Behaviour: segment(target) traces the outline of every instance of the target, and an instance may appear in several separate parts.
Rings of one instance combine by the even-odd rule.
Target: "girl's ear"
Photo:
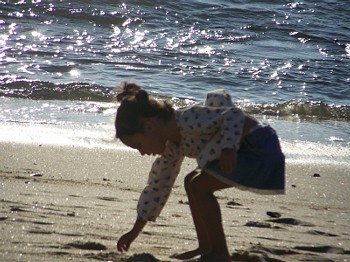
[[[156,122],[154,119],[150,118],[149,118],[144,120],[144,129],[145,133],[151,133],[155,131],[156,129]]]

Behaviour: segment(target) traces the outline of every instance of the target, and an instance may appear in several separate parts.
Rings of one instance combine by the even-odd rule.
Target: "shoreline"
[[[118,238],[132,226],[136,215],[136,206],[139,195],[147,179],[147,172],[153,161],[153,157],[141,157],[136,151],[109,148],[87,147],[26,143],[0,142],[1,153],[0,169],[1,201],[0,224],[1,232],[0,261],[61,261],[65,260],[86,261],[165,261],[178,261],[170,258],[172,254],[196,248],[196,237],[183,185],[184,176],[196,166],[194,160],[185,160],[183,166],[167,204],[155,223],[149,223],[127,253],[121,254],[116,251],[115,244]],[[235,261],[258,261],[263,258],[267,261],[347,261],[350,253],[350,208],[348,204],[350,180],[349,173],[350,165],[346,163],[304,163],[294,162],[287,159],[286,174],[286,196],[270,196],[260,195],[232,188],[221,191],[216,194],[220,203],[228,245]]]
[[[111,122],[100,125],[83,125],[79,124],[71,125],[57,125],[49,124],[29,123],[3,122],[0,126],[0,132],[2,135],[0,138],[0,143],[28,144],[33,145],[48,145],[60,147],[65,145],[66,147],[73,146],[79,148],[101,149],[114,150],[131,150],[114,138],[114,126]],[[350,159],[350,144],[344,141],[326,142],[316,142],[289,137],[289,139],[281,138],[288,135],[282,131],[291,133],[291,127],[283,125],[283,121],[272,121],[271,125],[279,134],[282,150],[290,163],[293,162],[302,164],[311,162],[322,165],[329,164],[340,164],[338,165],[348,164],[348,159]]]

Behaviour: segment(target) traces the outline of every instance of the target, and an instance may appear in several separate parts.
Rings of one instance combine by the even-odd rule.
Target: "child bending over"
[[[175,110],[167,101],[158,101],[149,96],[147,92],[134,83],[123,82],[117,98],[121,103],[117,112],[115,124],[117,137],[126,145],[137,150],[143,155],[159,155],[153,164],[150,172],[148,182],[140,197],[137,208],[137,218],[132,229],[121,237],[117,244],[117,249],[122,252],[128,250],[131,244],[138,236],[148,221],[154,221],[158,217],[168,198],[183,161],[184,157],[196,158],[199,168],[186,175],[184,185],[186,190],[199,244],[197,249],[173,256],[183,260],[200,256],[206,261],[231,261],[224,234],[219,204],[213,193],[218,190],[228,188],[232,186],[262,193],[284,194],[284,175],[285,159],[280,147],[279,141],[275,131],[269,125],[264,125],[232,105],[230,97],[223,89],[208,93],[205,105],[195,105]]]

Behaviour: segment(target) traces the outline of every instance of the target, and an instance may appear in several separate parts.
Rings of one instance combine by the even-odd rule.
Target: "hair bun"
[[[143,107],[149,104],[149,97],[148,93],[144,90],[140,89],[135,95],[135,101],[141,106],[139,107]]]
[[[124,81],[116,88],[117,94],[117,101],[121,102],[122,101],[127,98],[137,96],[141,89],[137,84],[132,83],[128,81]]]

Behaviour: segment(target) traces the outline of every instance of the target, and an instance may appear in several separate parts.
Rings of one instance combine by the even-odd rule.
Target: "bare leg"
[[[213,194],[214,191],[230,187],[230,186],[205,173],[197,173],[193,172],[185,177],[185,188],[189,199],[190,207],[196,230],[198,238],[199,247],[196,249],[173,257],[180,259],[189,259],[199,255],[207,254],[205,258],[214,261],[230,261],[230,257],[227,249],[225,237],[222,226],[220,208],[215,196]]]
[[[175,258],[183,260],[189,259],[211,251],[211,245],[209,237],[206,231],[205,225],[203,221],[201,216],[198,215],[199,211],[196,204],[191,192],[191,184],[194,177],[195,177],[201,174],[195,171],[194,171],[186,176],[185,181],[185,190],[186,190],[193,219],[196,230],[199,246],[197,249],[193,250],[180,254],[173,255]]]
[[[198,209],[200,213],[199,216],[204,217],[203,221],[205,225],[206,231],[211,241],[211,251],[206,256],[207,261],[231,261],[230,255],[228,251],[227,245],[222,223],[221,211],[217,200],[213,193],[215,190],[226,188],[230,186],[221,182],[212,176],[205,173],[200,174],[202,175],[197,176],[193,179],[191,184],[192,194],[195,199],[196,204]]]

